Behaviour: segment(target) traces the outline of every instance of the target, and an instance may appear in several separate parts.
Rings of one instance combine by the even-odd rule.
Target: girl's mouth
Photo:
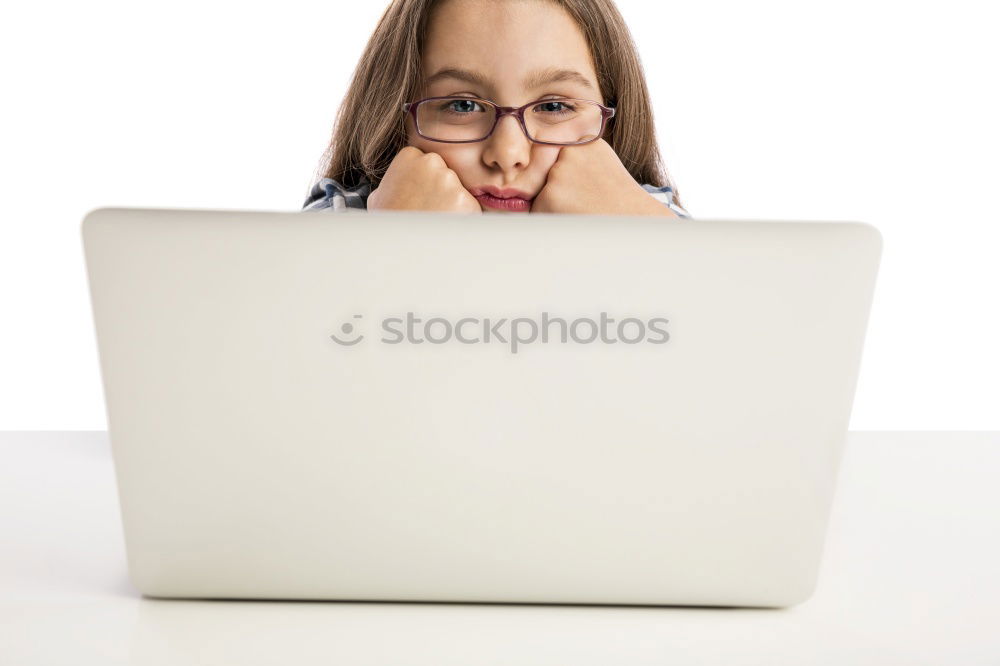
[[[491,208],[516,212],[530,212],[531,200],[516,197],[506,198],[498,198],[486,192],[475,197],[482,205]]]

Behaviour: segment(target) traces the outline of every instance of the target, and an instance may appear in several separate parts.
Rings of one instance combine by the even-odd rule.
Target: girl
[[[647,87],[635,46],[613,0],[393,0],[380,20],[362,56],[337,117],[323,167],[304,204],[304,210],[396,209],[486,213],[539,212],[648,215],[689,218],[659,157]]]

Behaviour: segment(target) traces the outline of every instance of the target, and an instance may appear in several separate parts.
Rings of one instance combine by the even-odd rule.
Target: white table
[[[141,597],[128,582],[115,479],[105,431],[84,432],[0,432],[0,664],[234,664],[351,664],[513,664],[520,665],[731,664],[1000,665],[1000,432],[850,432],[816,595],[799,606],[782,610],[472,604],[154,600]]]

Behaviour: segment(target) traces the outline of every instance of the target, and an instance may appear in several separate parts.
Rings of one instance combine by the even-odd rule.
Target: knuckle
[[[393,163],[409,163],[417,157],[417,154],[414,153],[406,148],[401,149],[393,159]]]
[[[441,182],[448,183],[452,182],[452,178],[457,178],[457,176],[452,170],[442,163],[441,167],[436,169],[435,175],[439,180]]]
[[[446,164],[440,154],[433,152],[428,152],[423,155],[424,160],[428,163],[435,166],[442,166]]]

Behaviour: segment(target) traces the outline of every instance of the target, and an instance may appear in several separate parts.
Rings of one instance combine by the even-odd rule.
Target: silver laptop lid
[[[815,587],[835,480],[850,415],[881,249],[879,231],[861,222],[785,222],[551,215],[465,215],[398,211],[336,216],[297,212],[103,208],[87,214],[82,229],[131,579],[148,596],[786,606],[806,599]]]

